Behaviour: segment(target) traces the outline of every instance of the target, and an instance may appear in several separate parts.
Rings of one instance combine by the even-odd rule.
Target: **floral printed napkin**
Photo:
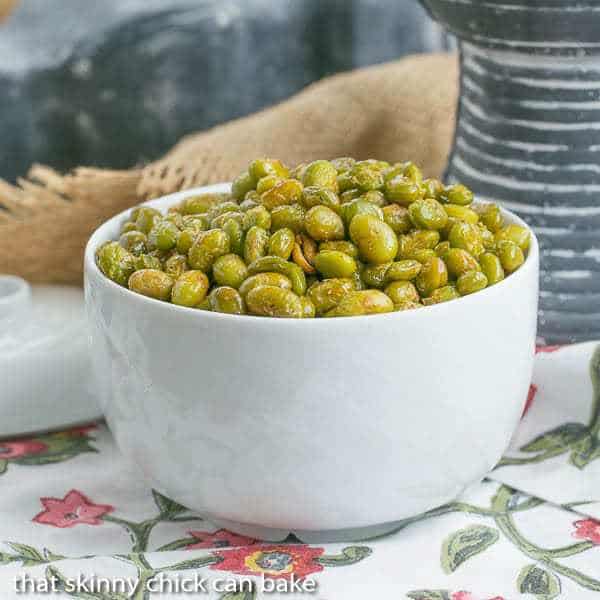
[[[268,544],[216,528],[170,499],[150,490],[135,467],[120,456],[107,429],[101,424],[0,443],[0,598],[81,598],[87,600],[111,600],[197,597],[212,600],[306,599],[331,600],[369,600],[377,598],[428,600],[590,599],[600,597],[600,520],[600,485],[596,367],[600,356],[593,343],[579,346],[543,349],[538,355],[526,414],[505,459],[486,481],[473,485],[457,501],[404,521],[395,533],[372,540],[350,544],[309,545],[300,543]]]
[[[595,343],[591,343],[562,347],[539,348],[529,398],[529,407],[506,455],[491,477],[496,480],[560,505],[577,503],[577,510],[600,519],[600,351]]]

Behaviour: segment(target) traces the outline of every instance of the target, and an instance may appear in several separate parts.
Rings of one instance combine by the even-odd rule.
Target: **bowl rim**
[[[162,305],[165,310],[174,311],[183,317],[187,315],[195,319],[203,319],[219,321],[226,323],[251,323],[260,326],[282,326],[317,327],[321,326],[334,327],[366,319],[377,319],[381,321],[392,319],[425,318],[435,310],[440,315],[467,308],[471,305],[485,303],[487,298],[491,298],[499,294],[509,294],[519,290],[522,284],[532,276],[537,286],[539,267],[539,245],[536,235],[530,226],[513,212],[501,207],[502,214],[510,222],[527,228],[531,235],[530,247],[523,265],[515,272],[500,282],[475,293],[447,302],[422,307],[418,309],[368,315],[357,315],[348,317],[299,319],[293,318],[279,318],[250,315],[237,315],[207,311],[177,305],[134,293],[112,281],[102,273],[96,263],[95,252],[100,245],[110,240],[108,233],[124,220],[133,207],[131,207],[110,218],[94,230],[86,245],[84,256],[84,279],[93,276],[114,294],[122,296],[124,300],[139,304],[139,308]],[[140,203],[134,206],[147,206],[164,209],[177,203],[187,197],[205,193],[217,193],[230,192],[231,183],[219,183],[210,185],[191,188]]]

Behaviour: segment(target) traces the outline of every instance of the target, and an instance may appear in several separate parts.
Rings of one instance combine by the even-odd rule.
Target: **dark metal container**
[[[548,342],[558,343],[596,339],[600,336],[600,39],[600,6],[597,1],[536,0],[422,0],[433,16],[460,39],[461,61],[461,98],[455,142],[447,173],[448,180],[460,180],[473,188],[480,197],[496,200],[524,218],[536,229],[542,247],[541,300],[539,319],[540,336]]]

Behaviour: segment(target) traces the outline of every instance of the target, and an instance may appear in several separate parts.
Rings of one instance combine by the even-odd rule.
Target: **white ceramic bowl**
[[[93,256],[99,245],[117,237],[125,212],[102,225],[89,240],[85,256],[85,292],[93,339],[93,350],[106,418],[123,452],[137,463],[159,491],[232,530],[269,539],[280,539],[292,531],[308,542],[314,534],[329,540],[365,537],[393,528],[393,523],[450,501],[491,470],[507,446],[523,410],[532,371],[538,294],[538,246],[534,235],[525,265],[500,284],[458,300],[417,310],[364,317],[302,320],[233,316],[178,307],[129,292],[101,275]],[[179,193],[147,203],[162,210],[200,191],[227,191],[227,184]],[[508,220],[524,224],[516,216],[506,213]]]

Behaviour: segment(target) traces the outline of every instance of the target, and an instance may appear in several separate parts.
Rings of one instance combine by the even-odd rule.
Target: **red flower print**
[[[535,399],[536,395],[538,391],[538,386],[532,383],[529,388],[529,389],[525,406],[522,415],[523,418],[527,413],[531,407]]]
[[[211,569],[226,571],[241,575],[261,575],[267,578],[280,579],[289,579],[293,576],[297,579],[301,579],[309,575],[323,570],[323,566],[314,561],[325,552],[323,548],[315,548],[304,545],[252,545],[239,548],[217,551],[212,553],[222,559],[219,563],[212,565]]]
[[[41,498],[40,500],[45,510],[41,512],[33,518],[33,521],[41,524],[50,525],[60,528],[67,528],[78,524],[101,525],[102,523],[101,517],[113,511],[114,507],[107,505],[101,505],[92,503],[89,499],[80,492],[76,490],[71,490],[63,499],[53,498]]]
[[[573,534],[573,537],[586,540],[592,542],[593,544],[600,545],[600,521],[592,519],[578,520],[574,524],[576,530]]]
[[[221,529],[213,533],[198,531],[191,531],[188,533],[199,541],[185,547],[187,549],[200,549],[221,548],[232,547],[249,546],[257,543],[256,539],[235,534],[223,529]]]
[[[535,353],[535,354],[546,353],[552,353],[557,351],[563,347],[560,345],[550,345],[548,346],[536,346]]]
[[[5,442],[0,442],[0,460],[16,459],[24,456],[41,453],[47,450],[47,446],[40,442],[32,440],[21,440],[23,441]]]

